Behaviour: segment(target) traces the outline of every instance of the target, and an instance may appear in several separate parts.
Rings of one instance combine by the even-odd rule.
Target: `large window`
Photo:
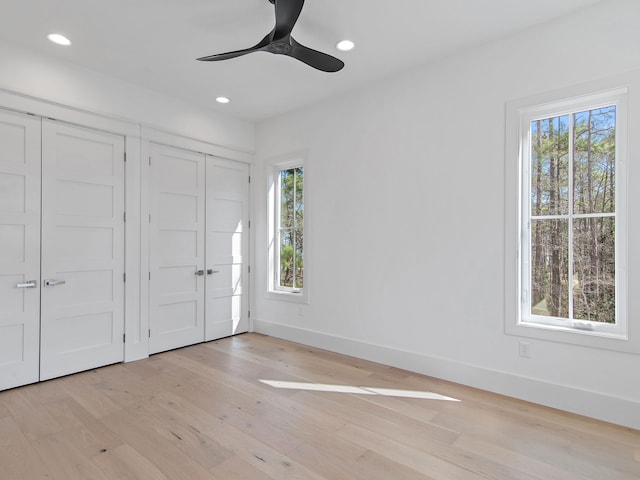
[[[277,258],[276,265],[278,265],[276,283],[277,288],[294,292],[300,292],[304,286],[304,168],[300,166],[278,170],[278,209],[277,216],[278,220],[277,235],[278,239]]]
[[[625,94],[619,91],[528,107],[520,110],[520,201],[519,228],[520,232],[519,261],[519,325],[569,332],[622,338],[626,338],[626,254],[624,142],[625,138]]]

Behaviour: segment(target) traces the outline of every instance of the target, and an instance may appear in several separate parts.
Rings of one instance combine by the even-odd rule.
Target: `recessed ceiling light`
[[[336,48],[341,51],[349,51],[353,49],[355,45],[353,41],[347,40],[342,40],[336,44]]]
[[[218,97],[217,96],[216,101],[219,103],[224,104],[228,104],[230,101],[230,99],[226,97],[222,96]]]
[[[60,45],[67,46],[71,45],[71,41],[63,35],[54,33],[47,35],[48,39],[52,42]]]

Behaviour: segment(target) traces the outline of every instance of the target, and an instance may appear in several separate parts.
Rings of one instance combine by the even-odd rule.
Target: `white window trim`
[[[595,82],[507,103],[506,121],[505,182],[505,332],[510,335],[634,353],[640,351],[640,335],[631,336],[633,332],[628,323],[628,261],[627,252],[628,238],[627,225],[628,219],[627,190],[628,178],[627,163],[628,87],[624,86],[626,78],[618,78]],[[579,325],[568,327],[523,321],[521,308],[522,274],[523,236],[527,234],[527,229],[522,227],[521,220],[528,211],[522,196],[529,189],[525,182],[524,162],[528,157],[530,121],[543,115],[549,117],[585,108],[592,108],[613,104],[617,107],[616,138],[616,169],[617,174],[616,211],[616,265],[618,282],[616,294],[617,300],[617,323],[615,327],[604,326],[596,330],[583,330]]]
[[[290,155],[271,164],[270,171],[267,177],[268,183],[267,187],[268,199],[267,205],[268,211],[268,269],[267,267],[268,277],[266,297],[270,299],[287,301],[305,304],[309,304],[309,274],[308,236],[308,169],[306,163],[306,154],[299,153]],[[279,248],[278,235],[278,220],[280,212],[279,203],[279,172],[290,168],[303,167],[305,174],[304,199],[304,222],[303,226],[304,234],[303,244],[305,273],[304,278],[304,288],[297,290],[278,286],[278,266],[276,262]]]

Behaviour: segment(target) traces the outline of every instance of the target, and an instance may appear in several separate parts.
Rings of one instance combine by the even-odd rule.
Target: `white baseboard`
[[[256,319],[253,324],[255,332],[351,356],[461,384],[573,413],[635,429],[640,429],[640,403],[635,401],[584,390],[500,371],[487,369],[447,359],[409,352],[369,343]]]

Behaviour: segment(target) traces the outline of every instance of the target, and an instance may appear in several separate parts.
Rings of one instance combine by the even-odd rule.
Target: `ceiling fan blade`
[[[216,61],[229,59],[241,56],[253,52],[258,51],[260,49],[250,48],[248,49],[241,50],[230,52],[222,53],[204,57],[197,58],[198,61]]]
[[[296,42],[293,38],[290,38],[291,48],[287,55],[297,59],[312,67],[325,72],[336,72],[342,69],[345,64],[339,59],[324,53],[314,50]]]
[[[270,42],[270,38],[273,32],[273,30],[262,39],[262,40],[252,47],[245,49],[229,52],[211,55],[209,56],[197,58],[198,61],[216,61],[229,59],[241,56],[250,53],[263,50]]]
[[[304,0],[275,0],[275,7],[276,25],[273,32],[273,36],[272,40],[279,40],[284,38],[291,34],[291,33],[304,5]]]

